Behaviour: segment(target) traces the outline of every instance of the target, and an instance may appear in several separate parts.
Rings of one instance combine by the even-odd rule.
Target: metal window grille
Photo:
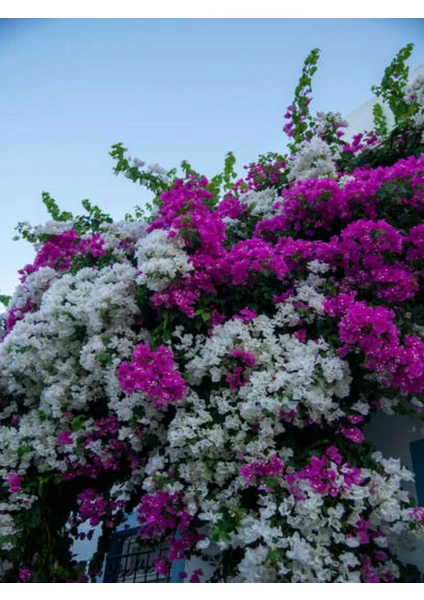
[[[158,549],[143,547],[137,535],[137,528],[133,528],[126,531],[115,532],[112,537],[110,549],[106,559],[105,573],[103,578],[104,583],[170,583],[170,575],[164,576],[157,573],[154,568],[153,558],[165,556],[167,550],[166,546]]]

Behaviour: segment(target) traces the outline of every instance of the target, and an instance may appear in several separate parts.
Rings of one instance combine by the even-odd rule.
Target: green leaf
[[[11,296],[0,294],[0,301],[6,308],[10,302]]]
[[[24,455],[28,453],[32,452],[32,447],[28,445],[23,445],[18,448],[17,453],[18,457],[20,458]]]

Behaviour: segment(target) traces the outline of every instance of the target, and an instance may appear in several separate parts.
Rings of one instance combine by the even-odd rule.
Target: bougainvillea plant
[[[247,167],[247,176],[237,180],[232,153],[227,155],[223,172],[209,180],[183,161],[181,174],[128,157],[122,143],[111,147],[116,171],[152,190],[155,199],[146,217],[139,208],[118,223],[84,200],[85,217],[63,212],[46,192],[42,197],[53,220],[43,226],[18,225],[21,235],[37,246],[35,261],[21,270],[21,281],[7,308],[0,347],[0,540],[3,582],[85,582],[99,574],[112,532],[132,513],[138,515],[140,544],[168,544],[166,556],[155,561],[158,572],[167,574],[173,562],[197,555],[210,566],[212,582],[398,582],[404,577],[394,549],[406,535],[423,535],[424,508],[416,507],[401,486],[413,476],[395,458],[385,458],[364,439],[364,426],[377,411],[421,417],[424,410],[424,79],[408,84],[408,47],[398,54],[375,92],[395,111],[394,127],[389,128],[382,109],[375,111],[376,128],[347,139],[341,114],[310,113],[311,81],[320,54],[316,49],[308,56],[293,102],[286,113],[290,155],[268,153]],[[89,564],[78,561],[72,550],[75,541],[92,536],[95,528],[102,529],[97,550]]]

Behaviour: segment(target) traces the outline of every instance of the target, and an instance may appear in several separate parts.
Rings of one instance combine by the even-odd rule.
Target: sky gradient
[[[315,77],[312,110],[334,110],[346,115],[371,98],[370,86],[380,82],[384,70],[398,50],[409,42],[416,44],[410,62],[411,70],[424,62],[424,20],[416,19],[182,19],[0,20],[0,77],[3,93],[0,97],[0,129],[1,137],[0,184],[1,270],[0,293],[11,294],[18,281],[17,270],[33,259],[34,252],[28,243],[12,241],[16,222],[25,220],[37,225],[48,218],[41,202],[41,190],[49,191],[62,208],[78,213],[81,199],[88,198],[117,219],[150,197],[143,189],[113,175],[109,146],[122,141],[132,155],[171,169],[187,158],[198,171],[210,176],[220,170],[226,151],[235,151],[239,172],[261,152],[284,151],[286,140],[282,130],[285,107],[290,104],[304,59],[312,48],[319,47],[322,51],[319,69]]]

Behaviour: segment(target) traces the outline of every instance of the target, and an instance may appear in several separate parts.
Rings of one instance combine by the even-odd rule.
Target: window
[[[415,483],[418,503],[420,506],[424,506],[424,439],[410,442],[410,452],[412,460],[413,469],[415,474]],[[406,574],[405,582],[410,583],[424,583],[424,573],[419,571],[411,565],[409,565],[410,569]],[[419,558],[420,570],[422,570],[424,556],[421,548],[419,551]]]
[[[110,549],[106,559],[105,569],[103,583],[172,583],[181,582],[177,575],[184,570],[184,561],[180,561],[172,565],[171,573],[167,576],[161,575],[155,571],[153,559],[159,557],[166,556],[168,547],[164,546],[158,549],[154,548],[144,547],[140,544],[140,539],[137,535],[138,527],[116,532],[112,535]]]
[[[418,503],[420,506],[424,506],[424,438],[410,443],[410,450],[414,473],[415,471],[415,481]]]

